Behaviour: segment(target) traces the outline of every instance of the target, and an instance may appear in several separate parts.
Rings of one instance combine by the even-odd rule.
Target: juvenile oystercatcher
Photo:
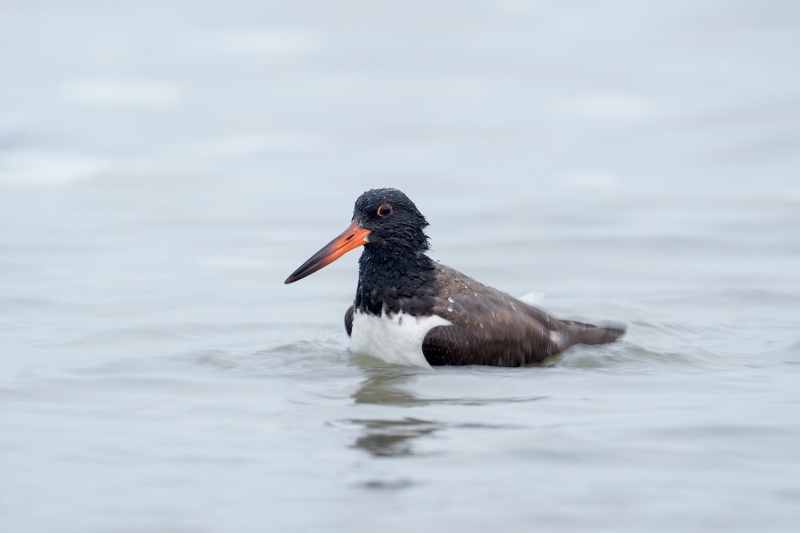
[[[539,363],[575,344],[602,344],[617,341],[625,332],[624,327],[600,327],[573,321],[560,320],[507,294],[478,282],[455,270],[432,260],[426,254],[430,244],[424,230],[428,223],[413,202],[399,190],[387,188],[367,191],[356,200],[351,226],[300,266],[284,283],[292,283],[319,270],[354,248],[365,246],[359,261],[359,277],[355,300],[345,313],[345,325],[351,351],[371,356],[391,364],[427,367],[431,365],[468,365],[519,366]]]

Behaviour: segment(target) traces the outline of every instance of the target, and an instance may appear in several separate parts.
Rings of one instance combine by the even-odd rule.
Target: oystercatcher
[[[350,250],[365,246],[359,261],[359,278],[354,303],[345,312],[345,325],[351,351],[371,356],[391,364],[427,367],[434,365],[485,365],[509,367],[536,364],[576,344],[602,344],[618,341],[626,331],[622,326],[604,327],[558,319],[505,293],[485,285],[428,257],[429,241],[424,229],[428,224],[413,202],[399,190],[387,188],[367,191],[356,200],[351,226],[298,268],[284,283],[289,284],[308,276],[334,261]]]

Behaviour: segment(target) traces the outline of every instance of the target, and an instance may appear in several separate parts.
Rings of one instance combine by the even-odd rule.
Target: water
[[[7,2],[0,9],[0,490],[0,527],[8,532],[484,531],[793,531],[800,516],[800,75],[800,9],[792,2],[378,2],[85,3]],[[341,318],[355,291],[357,252],[290,287],[281,283],[304,260],[348,225],[354,199],[366,189],[387,185],[406,191],[431,222],[432,257],[516,296],[528,294],[557,316],[582,320],[618,320],[630,325],[626,341],[612,346],[574,348],[546,368],[391,368],[347,354]]]

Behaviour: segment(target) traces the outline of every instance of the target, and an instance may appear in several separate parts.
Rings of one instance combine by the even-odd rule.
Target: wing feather
[[[519,366],[539,363],[573,345],[581,343],[598,344],[618,340],[624,333],[624,327],[618,326],[607,328],[577,322],[560,320],[539,309],[498,290],[480,283],[450,268],[438,263],[433,313],[450,321],[452,325],[433,328],[423,340],[423,353],[431,365],[456,365],[473,364],[499,366]]]

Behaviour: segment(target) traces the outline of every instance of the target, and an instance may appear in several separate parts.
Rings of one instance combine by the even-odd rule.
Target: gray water
[[[5,532],[520,531],[796,531],[800,506],[800,7],[789,1],[537,2],[322,2],[53,2],[25,0],[0,5],[0,529]],[[393,369],[347,354],[342,318],[356,288],[358,251],[291,287],[281,283],[292,270],[349,224],[354,199],[366,189],[389,186],[405,191],[429,219],[434,258],[518,297],[523,295],[562,318],[625,321],[630,329],[623,343],[571,349],[548,367]]]

